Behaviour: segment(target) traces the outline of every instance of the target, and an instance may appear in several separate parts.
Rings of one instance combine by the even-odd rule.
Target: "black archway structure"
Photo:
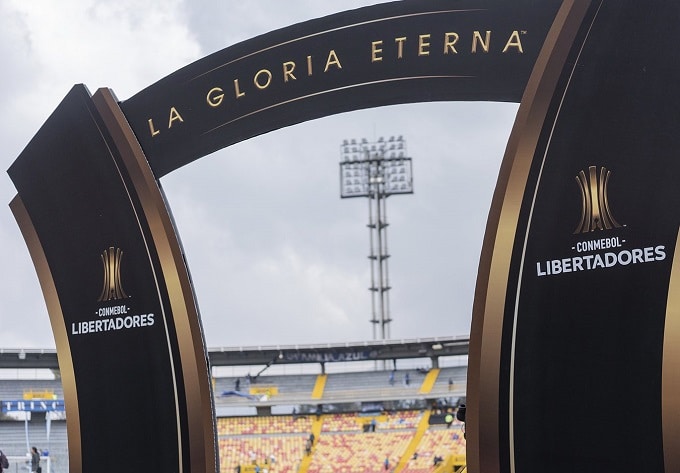
[[[74,87],[8,170],[19,194],[10,204],[30,249],[47,303],[56,342],[64,386],[71,471],[112,471],[125,468],[213,472],[218,470],[212,400],[201,325],[181,246],[157,179],[213,151],[284,126],[340,112],[397,103],[452,100],[512,101],[521,103],[499,175],[482,250],[473,311],[468,388],[468,463],[470,472],[679,471],[680,453],[680,281],[678,256],[680,63],[674,49],[678,34],[669,24],[680,19],[680,6],[609,0],[420,0],[389,3],[338,14],[275,31],[231,47],[191,64],[126,100],[119,102],[108,88],[91,95],[82,84]],[[644,409],[635,436],[629,432],[631,401]],[[574,185],[581,198],[569,198]]]

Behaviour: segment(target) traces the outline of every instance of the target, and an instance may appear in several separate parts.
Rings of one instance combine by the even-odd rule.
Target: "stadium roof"
[[[440,337],[396,340],[300,345],[289,345],[237,347],[225,347],[208,349],[211,366],[238,366],[307,363],[323,363],[374,360],[386,360],[429,357],[435,359],[439,357],[467,355],[469,347],[469,336],[460,337]],[[39,368],[58,369],[57,352],[53,349],[0,349],[0,369],[34,369]]]

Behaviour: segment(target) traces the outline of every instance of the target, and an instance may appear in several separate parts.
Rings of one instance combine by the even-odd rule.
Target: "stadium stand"
[[[402,359],[398,370],[385,369],[392,362],[367,362],[358,370],[356,362],[344,370],[337,364],[316,373],[288,366],[283,372],[245,363],[232,371],[239,374],[217,376],[213,379],[220,468],[222,472],[234,472],[238,465],[241,473],[254,473],[257,465],[262,473],[361,473],[383,471],[388,458],[388,471],[398,473],[435,473],[459,471],[459,466],[465,465],[465,446],[462,424],[456,420],[449,426],[441,422],[444,412],[449,412],[465,396],[467,368],[457,360],[450,365],[429,367],[430,357],[421,357],[410,366]],[[45,413],[34,413],[27,423],[9,414],[0,414],[0,448],[14,459],[10,472],[25,471],[27,446],[36,446],[50,455],[50,472],[68,472],[68,450],[66,426],[63,412],[48,423]],[[0,379],[0,401],[50,397],[64,399],[60,379],[22,379],[18,376],[11,379]],[[414,345],[408,348],[410,358],[423,347]],[[303,368],[314,368],[312,361]],[[249,371],[257,375],[243,375]],[[442,459],[435,465],[435,457]]]
[[[462,430],[462,423],[456,422],[449,428],[442,426],[431,426],[424,434],[415,451],[418,455],[413,455],[405,460],[405,466],[401,473],[429,473],[433,471],[435,457],[441,457],[443,460],[452,455],[459,456],[465,456],[465,445]]]
[[[313,374],[282,376],[260,376],[255,384],[242,377],[216,378],[214,385],[217,408],[229,406],[246,406],[253,405],[253,400],[245,396],[250,395],[257,397],[258,405],[284,405],[347,402],[361,402],[389,400],[407,400],[441,398],[464,395],[466,383],[466,367],[440,368],[431,388],[426,392],[420,392],[427,375],[416,370],[395,370],[395,382],[392,386],[389,382],[391,371],[374,371],[328,374],[322,394],[318,399],[313,394],[319,375]],[[277,388],[275,395],[261,392],[264,387]],[[240,391],[244,396],[236,396],[234,390],[238,378],[240,382]],[[410,376],[410,385],[404,385],[403,380],[407,372]],[[449,379],[453,384],[449,386]]]
[[[68,455],[66,421],[54,421],[50,422],[49,433],[44,418],[40,421],[34,420],[26,424],[22,421],[0,420],[0,448],[9,458],[23,458],[29,461],[27,443],[27,438],[30,446],[36,446],[43,455],[49,454],[52,471],[68,472]],[[11,461],[9,472],[15,473],[27,471],[25,462]],[[44,473],[52,473],[43,468]]]
[[[234,471],[239,464],[242,472],[255,471],[255,466],[259,464],[261,471],[323,473],[366,473],[384,470],[385,458],[389,459],[389,470],[407,473],[429,473],[435,471],[435,457],[442,457],[442,463],[450,457],[464,457],[465,451],[462,424],[456,421],[451,426],[427,424],[426,412],[411,410],[367,416],[356,413],[323,415],[317,420],[314,415],[303,419],[290,416],[273,416],[218,419],[220,463],[224,471]],[[373,419],[377,421],[375,431],[366,431],[363,427]],[[314,436],[314,442],[307,447],[315,422],[321,424]]]
[[[7,380],[0,380],[0,400],[13,400],[26,399],[29,393],[40,392],[48,392],[53,393],[58,399],[63,399],[63,392],[60,380],[56,379],[52,380],[24,379],[19,380],[9,379]]]

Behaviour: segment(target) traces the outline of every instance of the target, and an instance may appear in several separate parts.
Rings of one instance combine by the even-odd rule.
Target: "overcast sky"
[[[177,170],[161,179],[186,253],[209,347],[365,341],[372,339],[367,198],[340,199],[339,178],[340,143],[345,139],[403,135],[413,162],[415,194],[389,197],[387,204],[392,339],[469,334],[474,286],[485,223],[501,159],[517,108],[515,104],[442,102],[388,107],[342,114],[285,128],[220,151]],[[72,86],[82,82],[92,91],[109,86],[121,101],[179,68],[216,51],[271,30],[345,10],[378,3],[374,1],[264,0],[235,1],[125,0],[0,0],[0,153],[5,172]],[[0,348],[54,348],[54,341],[38,280],[23,239],[7,204],[17,193],[6,172],[0,176],[0,241],[4,256],[0,271]]]

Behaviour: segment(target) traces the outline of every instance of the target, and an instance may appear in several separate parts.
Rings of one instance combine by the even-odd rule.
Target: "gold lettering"
[[[324,71],[326,73],[331,65],[334,65],[339,69],[343,68],[342,67],[335,51],[330,49]]]
[[[312,56],[310,55],[308,55],[306,59],[307,59],[307,70],[308,76],[311,76],[313,74],[312,63]]]
[[[234,84],[235,95],[237,99],[243,96],[245,96],[245,92],[241,92],[240,89],[239,80],[237,79],[233,80]]]
[[[429,41],[430,37],[430,34],[421,34],[423,35],[419,35],[419,43],[418,56],[425,56],[429,55],[429,49],[430,45]]]
[[[170,129],[175,121],[179,120],[177,121],[183,122],[184,120],[176,109],[175,107],[171,107],[169,116],[168,129]]]
[[[457,49],[456,51],[455,46],[459,39],[459,35],[454,32],[445,32],[444,50],[444,54],[449,54],[449,52],[454,53],[452,54],[457,54]]]
[[[485,53],[489,53],[490,41],[490,37],[491,31],[487,31],[483,40],[480,31],[474,31],[473,34],[472,48],[471,52],[476,54],[477,50],[477,44],[481,44],[482,48]]]
[[[371,51],[372,53],[371,58],[371,62],[379,62],[383,59],[381,55],[378,55],[383,51],[381,47],[384,41],[380,40],[379,41],[375,41],[371,43],[372,48]]]
[[[160,131],[155,129],[152,119],[149,119],[148,122],[152,138],[153,137],[154,137],[160,133]]]
[[[216,87],[210,90],[207,95],[206,98],[207,103],[212,107],[216,107],[220,106],[224,98],[224,94],[222,88]]]
[[[284,82],[288,82],[289,78],[293,80],[297,80],[293,73],[296,65],[294,61],[289,61],[284,63],[283,64],[283,68]]]
[[[258,89],[262,90],[266,88],[270,85],[272,77],[272,75],[270,71],[266,69],[260,69],[255,75],[253,79],[254,84],[255,84]],[[266,76],[266,81],[264,84],[260,84],[259,79],[262,75]]]
[[[514,30],[511,35],[506,44],[502,52],[506,53],[510,47],[515,47],[519,53],[523,53],[523,49],[520,38],[519,32],[516,30]]]
[[[395,38],[395,42],[397,45],[397,58],[399,59],[403,58],[403,46],[407,38],[405,37],[398,37],[400,38]]]

